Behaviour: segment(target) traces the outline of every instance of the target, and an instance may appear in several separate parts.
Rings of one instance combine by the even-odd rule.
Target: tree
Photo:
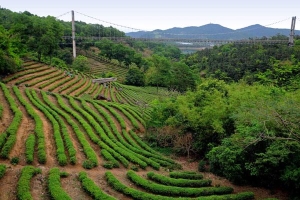
[[[0,24],[0,75],[6,75],[11,73],[15,73],[20,68],[21,62],[21,61],[18,54],[18,50],[15,45],[15,44],[19,42],[17,36],[13,35],[12,35],[5,29]]]
[[[271,189],[278,186],[285,187],[295,193],[299,196],[300,183],[300,175],[299,171],[300,159],[300,127],[299,123],[300,101],[300,95],[299,91],[291,92],[287,92],[282,89],[271,86],[254,85],[254,86],[239,85],[233,87],[229,93],[230,102],[230,106],[233,110],[230,114],[235,123],[235,129],[234,134],[223,140],[221,145],[213,147],[207,155],[209,160],[212,172],[225,177],[234,182],[241,183],[254,183],[258,186],[264,186]]]
[[[51,62],[51,59],[54,53],[59,47],[59,41],[61,41],[61,38],[63,34],[63,28],[61,24],[53,17],[47,16],[49,17],[43,18],[45,19],[36,17],[33,18],[33,28],[32,34],[28,40],[27,44],[28,44],[29,48],[34,51],[37,52],[38,56],[38,60],[40,61],[42,55],[49,56]]]
[[[151,61],[150,67],[146,73],[146,83],[149,85],[156,86],[158,92],[158,87],[160,86],[165,87],[169,86],[171,79],[171,72],[170,74],[171,62],[167,58],[155,55],[154,54],[150,60],[150,63]]]
[[[223,81],[213,80],[207,80],[198,85],[196,91],[188,91],[183,95],[171,99],[153,102],[152,106],[151,118],[147,127],[151,131],[165,127],[171,127],[175,130],[177,130],[178,135],[174,136],[172,143],[188,154],[191,150],[198,154],[204,154],[209,150],[209,146],[220,144],[221,140],[228,134],[228,129],[231,125],[231,122],[229,118],[229,111],[227,95],[227,86]],[[182,144],[180,140],[185,140]],[[191,137],[187,136],[191,133]]]
[[[72,64],[72,67],[77,70],[83,72],[87,72],[89,69],[89,65],[87,57],[80,55],[78,56],[74,59],[74,60]]]
[[[137,66],[133,63],[129,66],[129,69],[126,75],[125,82],[125,84],[137,86],[144,86],[145,84],[145,77],[144,75]]]
[[[196,85],[196,78],[193,74],[191,69],[185,64],[181,62],[175,62],[177,63],[173,63],[171,69],[171,80],[169,88],[180,92],[184,92],[188,90],[189,89],[195,89]]]

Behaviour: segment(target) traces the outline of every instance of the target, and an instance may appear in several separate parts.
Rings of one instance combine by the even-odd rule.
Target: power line
[[[95,20],[99,21],[112,25],[118,26],[124,28],[130,29],[138,31],[146,31],[148,30],[144,30],[140,29],[127,26],[121,25],[114,23],[106,21],[93,17],[90,16],[79,12],[75,11],[77,13],[90,18]]]
[[[59,18],[65,15],[70,13],[70,11],[67,12],[56,17],[54,18]]]
[[[255,30],[259,28],[260,27],[255,27],[251,28],[242,30],[227,32],[220,33],[202,34],[183,34],[167,33],[163,33],[161,34],[168,35],[180,36],[184,35],[201,36],[218,35],[231,34],[235,33],[244,32]],[[137,28],[135,28],[118,24],[110,22],[93,17],[79,12],[75,11],[77,13],[95,20],[106,23],[112,25],[118,26],[124,28],[131,29],[136,31],[140,31],[149,32],[149,31]],[[262,26],[267,27],[286,21],[290,19],[290,17],[288,17],[288,18],[265,25]]]

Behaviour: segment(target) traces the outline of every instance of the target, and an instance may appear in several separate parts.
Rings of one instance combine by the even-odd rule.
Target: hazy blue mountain
[[[178,38],[201,39],[214,39],[233,40],[254,38],[269,37],[274,36],[278,34],[289,36],[290,32],[290,29],[281,29],[265,27],[261,25],[257,24],[235,30],[228,28],[222,26],[218,24],[207,24],[199,27],[194,26],[181,28],[176,27],[164,30],[159,30],[159,29],[152,31],[148,32],[144,31],[126,33],[127,37],[128,36],[139,38]],[[295,34],[300,36],[300,31],[296,29]]]

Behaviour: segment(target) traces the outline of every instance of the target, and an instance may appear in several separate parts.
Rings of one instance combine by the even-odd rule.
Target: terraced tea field
[[[178,162],[155,151],[142,140],[140,136],[145,130],[147,112],[143,113],[137,102],[141,102],[145,104],[155,98],[154,91],[138,89],[116,83],[106,86],[92,83],[91,76],[71,71],[64,71],[35,62],[27,61],[23,70],[4,79],[0,85],[0,200],[25,199],[130,199],[253,199],[255,195],[251,192],[235,192],[232,187],[215,184],[212,180],[205,178],[200,173],[181,170],[187,168]],[[92,99],[100,94],[111,99],[111,102]]]

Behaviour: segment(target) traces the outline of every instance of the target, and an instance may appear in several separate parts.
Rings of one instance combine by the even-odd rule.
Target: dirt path
[[[44,65],[38,68],[35,69],[45,69],[39,72],[32,72],[32,73],[21,76],[8,82],[9,85],[13,85],[17,82],[23,79],[29,77],[34,75],[32,74],[36,75],[40,73],[43,73],[47,71],[45,70],[50,70],[52,69],[48,67],[50,66]],[[20,71],[22,72],[16,73],[17,74],[21,74],[25,71]],[[30,70],[32,70],[31,68]]]
[[[99,105],[102,109],[102,110],[108,114],[114,122],[115,126],[116,125],[118,132],[121,132],[122,130],[122,128],[119,122],[118,121],[111,112],[104,107],[100,105]],[[105,118],[102,116],[101,114],[102,118]],[[127,125],[125,121],[126,127]],[[108,125],[110,128],[109,124]]]
[[[36,77],[32,79],[22,83],[21,85],[30,84],[35,82],[36,84],[30,87],[37,88],[36,85],[41,83],[50,76],[54,75],[55,74],[59,74],[59,70],[53,69],[54,68],[50,68],[46,70],[38,73],[35,73],[35,75],[40,75],[38,74],[49,72],[49,74],[38,77]],[[36,82],[36,81],[40,81],[38,82],[37,83]]]
[[[24,165],[26,165],[25,149],[26,149],[25,145],[25,141],[26,141],[30,133],[34,133],[35,122],[34,121],[28,114],[24,106],[20,103],[11,88],[11,93],[15,100],[15,101],[18,105],[18,107],[21,111],[23,115],[21,123],[19,128],[17,132],[17,137],[16,142],[13,148],[10,153],[10,158],[15,157],[19,157],[19,164]],[[23,92],[23,97],[27,102],[29,102],[24,94]],[[20,89],[21,93],[25,90],[21,90]]]
[[[91,83],[90,87],[83,93],[90,94],[91,93],[95,86],[96,87],[97,87],[95,83]]]
[[[131,122],[122,112],[117,109],[112,107],[123,119],[125,121],[126,127],[126,131],[132,130],[134,127]]]
[[[62,171],[67,171],[69,175],[68,177],[63,178],[59,179],[61,180],[61,184],[65,192],[74,200],[92,200],[92,199],[83,189],[79,180],[78,179],[78,175],[80,171],[85,171],[82,169],[66,169],[68,170],[62,169]]]
[[[24,65],[22,66],[27,65],[24,67],[25,69],[34,65],[39,64],[35,61],[26,61],[22,64]]]
[[[109,186],[105,178],[105,172],[109,170],[102,168],[104,169],[92,170],[87,172],[89,177],[90,178],[106,193],[116,198],[117,199],[126,200],[133,199],[125,195],[111,188],[113,187]],[[126,173],[127,169],[123,168],[124,169],[119,169],[116,170],[114,169],[108,171],[112,171],[115,176],[120,175],[126,178]]]
[[[98,163],[101,164],[102,162],[102,160],[100,156],[99,157],[100,151],[100,147],[92,141],[88,135],[87,134],[85,130],[82,126],[73,116],[69,115],[72,120],[77,124],[80,129],[82,133],[85,133],[86,139],[89,143],[90,145],[98,156],[97,155]],[[65,105],[66,105],[71,108],[76,112],[85,120],[86,120],[79,112],[75,111],[71,105],[70,105],[69,101],[64,98],[63,101],[64,99]],[[92,126],[93,125],[89,125],[93,128],[93,132],[98,136],[98,134],[94,129]]]
[[[101,94],[101,92],[103,90],[103,85],[100,84],[97,86],[97,89],[91,95],[93,98],[97,93],[98,95]],[[100,89],[101,89],[101,90]],[[99,91],[100,90],[100,91]],[[99,94],[98,93],[99,93]]]
[[[58,76],[63,76],[63,72],[59,71],[61,70],[56,70],[58,71],[55,71],[52,73],[42,77],[36,78],[31,81],[28,81],[27,84],[32,84],[30,83],[35,82],[37,83],[34,85],[30,87],[38,88],[41,85],[52,80],[52,79],[57,77]],[[49,79],[47,78],[50,76],[55,76]],[[36,82],[37,80],[39,82]]]
[[[81,79],[86,82],[80,87],[74,91],[69,94],[70,96],[74,96],[87,86],[89,83],[89,79]]]
[[[20,166],[15,166],[7,165],[7,169],[5,174],[0,181],[0,199],[3,200],[16,200],[16,192],[17,184],[20,174],[21,170]]]
[[[43,166],[39,166],[39,167],[42,171],[42,173],[40,174],[35,175],[31,180],[30,189],[31,187],[31,194],[34,200],[49,200],[51,199],[48,193],[47,188],[48,188],[47,184],[47,180],[49,173],[48,174],[49,169]]]
[[[62,117],[68,130],[68,133],[71,139],[73,144],[76,151],[76,155],[77,163],[75,166],[81,166],[84,160],[86,160],[86,158],[83,152],[83,150],[80,143],[79,142],[76,135],[73,130],[73,129],[67,121]],[[55,97],[48,95],[49,100],[58,107],[60,106],[58,104]]]
[[[13,113],[11,112],[10,107],[7,101],[1,88],[0,89],[0,104],[1,104],[3,108],[3,112],[1,117],[0,115],[0,134],[4,132],[8,127],[12,121],[13,117]]]
[[[43,123],[43,130],[45,143],[46,157],[47,159],[46,166],[49,166],[48,167],[57,165],[56,156],[56,147],[53,135],[53,130],[51,122],[47,119],[45,115],[33,105],[32,106],[34,107],[34,111],[38,114],[41,119]]]
[[[64,82],[65,80],[71,78],[68,76],[64,76],[64,77],[48,86],[44,88],[43,89],[43,90],[47,90],[51,87],[52,87],[53,84],[58,84],[58,82]],[[70,79],[70,80],[61,85],[58,86],[53,89],[52,92],[57,93],[58,93],[58,91],[71,81],[74,79]]]
[[[84,81],[86,80],[82,78],[77,78],[79,77],[75,78],[78,80],[68,88],[60,93],[65,94],[66,94],[74,88],[81,84],[82,84],[83,80]]]

